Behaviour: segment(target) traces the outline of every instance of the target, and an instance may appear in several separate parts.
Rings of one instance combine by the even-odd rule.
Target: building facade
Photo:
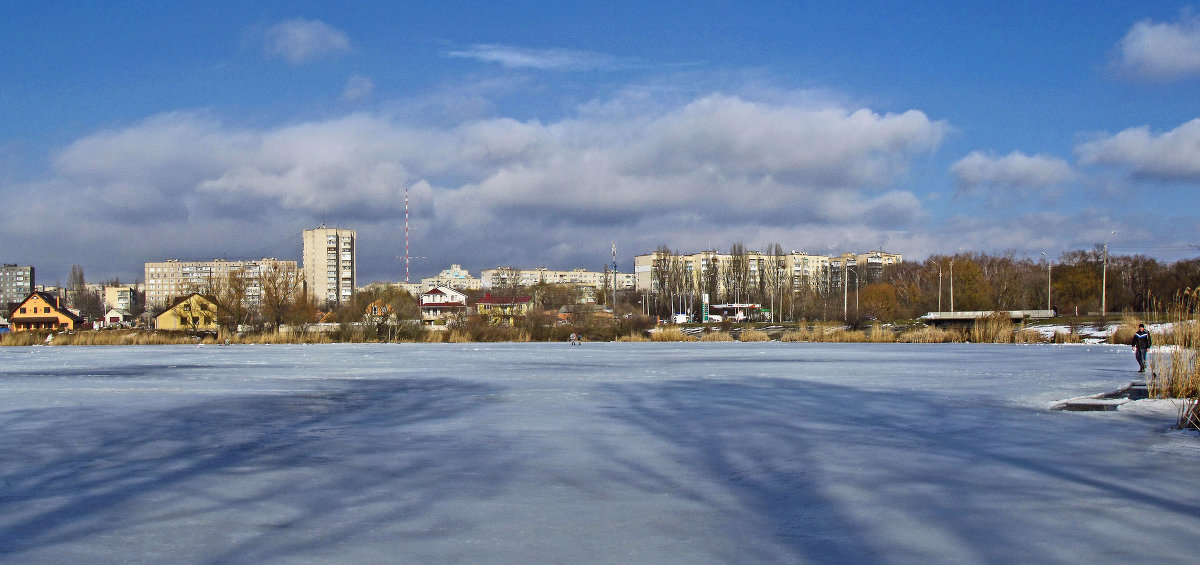
[[[165,307],[176,298],[195,292],[210,293],[234,272],[240,272],[246,279],[246,300],[249,305],[261,305],[261,277],[272,272],[294,274],[298,272],[297,261],[264,258],[259,260],[235,260],[216,259],[211,261],[183,261],[175,259],[145,263],[145,298],[147,307]]]
[[[902,255],[878,251],[857,254],[847,253],[833,257],[794,251],[781,255],[768,255],[758,251],[748,251],[741,256],[713,251],[704,251],[699,253],[680,255],[657,252],[635,256],[636,289],[640,292],[660,293],[664,286],[695,293],[723,293],[732,287],[753,289],[760,288],[790,288],[796,290],[805,289],[822,294],[840,290],[848,282],[853,286],[860,275],[862,282],[881,280],[885,267],[902,262]]]
[[[567,271],[551,270],[547,268],[520,269],[513,267],[498,267],[493,269],[488,269],[481,272],[483,288],[501,288],[513,286],[532,286],[543,283],[548,284],[579,286],[588,286],[594,288],[612,287],[615,280],[617,290],[634,290],[636,283],[635,274],[611,273],[590,271],[580,268]]]
[[[186,296],[178,297],[169,304],[167,309],[155,318],[155,329],[166,330],[218,331],[218,309],[215,297],[192,292]]]
[[[11,331],[55,330],[70,330],[79,329],[86,321],[65,307],[58,296],[35,291],[31,293],[12,310],[9,320]]]
[[[470,275],[468,271],[464,269],[459,264],[452,264],[450,268],[444,270],[436,276],[421,279],[421,285],[422,289],[430,289],[438,287],[444,287],[459,290],[477,290],[483,287],[483,283],[481,279]]]
[[[307,296],[318,304],[333,309],[351,300],[356,287],[356,231],[351,229],[321,227],[303,231],[303,257],[304,280]]]
[[[33,266],[23,266],[15,264],[4,264],[0,269],[0,306],[22,301],[30,294],[36,290],[34,278],[35,271]]]

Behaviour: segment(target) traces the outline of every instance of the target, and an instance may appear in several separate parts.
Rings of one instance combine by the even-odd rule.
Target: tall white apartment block
[[[356,231],[351,229],[329,228],[323,226],[303,231],[303,266],[306,291],[309,297],[319,304],[329,307],[340,306],[350,300],[356,287]]]
[[[147,305],[165,306],[174,298],[193,292],[207,293],[227,279],[230,273],[239,272],[247,280],[246,299],[251,304],[259,304],[261,299],[260,277],[273,271],[295,273],[298,269],[296,261],[266,258],[258,260],[234,260],[216,259],[212,261],[183,261],[175,259],[145,263],[145,295]]]

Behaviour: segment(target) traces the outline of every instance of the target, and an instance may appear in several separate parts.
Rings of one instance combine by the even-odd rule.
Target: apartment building
[[[15,264],[4,264],[0,269],[0,306],[23,301],[28,296],[35,291],[35,284],[34,277],[35,271],[33,266],[23,266]]]
[[[349,301],[352,297],[356,287],[356,231],[351,229],[329,228],[323,226],[303,231],[303,264],[306,293],[312,300],[327,307],[337,307]]]
[[[594,288],[603,288],[606,284],[611,288],[615,277],[616,289],[621,290],[633,290],[636,285],[636,276],[631,273],[606,273],[594,271],[590,271],[580,268],[567,271],[551,270],[547,268],[520,269],[513,267],[499,267],[492,269],[481,271],[482,288],[494,288],[510,286],[531,286],[542,283],[559,285],[586,286]]]
[[[102,287],[105,310],[115,309],[128,311],[134,303],[137,290],[134,286],[104,286]]]
[[[195,292],[209,293],[233,272],[240,272],[247,280],[246,300],[250,305],[258,305],[261,301],[260,277],[268,272],[298,273],[297,261],[264,258],[259,260],[237,260],[215,259],[211,261],[183,261],[176,259],[145,263],[145,279],[146,306],[151,307],[165,307],[176,298]]]
[[[885,267],[902,262],[902,255],[876,251],[861,254],[847,253],[832,257],[796,251],[781,255],[767,255],[757,251],[748,251],[740,257],[714,251],[704,251],[695,254],[678,255],[656,252],[635,257],[636,288],[640,292],[658,292],[665,281],[672,279],[680,280],[698,293],[709,291],[723,292],[728,284],[735,283],[747,288],[758,288],[762,286],[789,286],[796,289],[807,288],[818,293],[827,293],[842,288],[845,279],[852,285],[860,273],[864,280],[879,280]],[[744,269],[734,266],[737,261],[744,261]],[[730,275],[730,271],[741,271],[734,277]]]
[[[436,276],[421,279],[421,283],[422,291],[438,287],[444,287],[456,290],[476,290],[483,287],[483,281],[479,278],[470,275],[468,271],[464,269],[458,264],[452,264],[450,268],[444,270]]]

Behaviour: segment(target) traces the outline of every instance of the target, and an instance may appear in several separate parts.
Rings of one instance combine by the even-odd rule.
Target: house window
[[[23,307],[21,308],[20,309],[20,313],[24,314],[27,313],[26,309],[27,308]]]
[[[46,306],[48,307],[44,307],[43,310],[44,313],[50,313],[50,307]]]

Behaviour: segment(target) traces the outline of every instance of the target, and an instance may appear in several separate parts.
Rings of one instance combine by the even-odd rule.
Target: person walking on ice
[[[1132,340],[1132,344],[1135,354],[1136,359],[1140,367],[1138,372],[1145,372],[1146,366],[1146,355],[1151,346],[1151,338],[1150,334],[1145,328],[1144,324],[1139,324],[1136,332]]]

